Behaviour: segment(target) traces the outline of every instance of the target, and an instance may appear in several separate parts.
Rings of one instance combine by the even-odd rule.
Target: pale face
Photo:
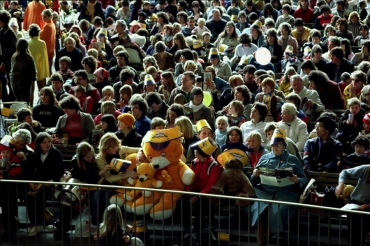
[[[108,154],[111,155],[115,155],[118,150],[119,150],[119,146],[117,145],[113,145],[115,146],[110,146],[108,149]]]
[[[85,87],[87,87],[87,79],[83,79],[83,77],[81,76],[76,76],[76,83],[77,85],[81,85]]]
[[[92,152],[91,152],[87,153],[87,154],[83,156],[84,161],[88,163],[91,163],[94,157],[94,153]]]
[[[133,115],[135,119],[138,119],[142,117],[143,112],[140,110],[139,105],[136,104],[131,106],[132,115]]]
[[[312,37],[312,43],[315,44],[319,44],[320,42],[320,38],[318,37]]]
[[[69,69],[69,68],[66,62],[61,62],[60,61],[59,66],[60,71],[65,72]]]
[[[183,88],[191,88],[193,84],[193,82],[189,77],[189,75],[183,75],[181,79],[181,83]]]
[[[118,33],[120,34],[123,33],[125,30],[124,26],[123,26],[119,24],[117,24],[116,27],[117,34]]]
[[[244,98],[241,92],[236,91],[234,94],[234,99],[239,101],[244,102]]]
[[[153,84],[151,85],[146,85],[145,87],[145,91],[148,92],[154,92],[155,90],[155,85]]]
[[[250,118],[255,120],[260,121],[261,116],[260,115],[259,111],[254,107],[251,109],[251,113]]]
[[[195,20],[194,19],[190,19],[188,22],[188,26],[191,30],[192,29],[195,27]]]
[[[117,63],[118,66],[121,67],[126,66],[126,59],[123,57],[116,57]]]
[[[352,78],[352,84],[354,88],[354,89],[359,90],[363,88],[363,84],[365,83],[358,78]]]
[[[45,105],[48,105],[49,103],[49,101],[50,97],[43,92],[41,92],[39,96],[40,98],[41,103]]]
[[[29,116],[26,116],[23,122],[28,122],[26,123],[32,124],[33,119],[32,115],[27,115]]]
[[[113,98],[113,95],[111,91],[105,91],[101,94],[103,94],[103,97],[107,98],[110,99],[108,98]]]
[[[54,90],[57,91],[61,90],[62,88],[62,83],[59,81],[52,81],[52,85]]]
[[[45,14],[43,14],[42,17],[42,19],[44,22],[51,21],[52,17],[53,16],[49,16]]]
[[[369,51],[367,47],[366,46],[362,46],[362,49],[361,50],[364,55],[367,56],[369,55]]]
[[[317,88],[315,84],[311,79],[309,82],[309,88],[313,90],[317,90]]]
[[[231,25],[227,25],[225,29],[227,34],[231,35],[235,30],[233,26]]]
[[[230,106],[229,109],[229,114],[232,115],[236,115],[237,114],[234,107]]]
[[[363,124],[364,130],[366,133],[370,132],[370,124],[363,123],[365,124]]]
[[[51,140],[48,138],[44,138],[43,142],[40,145],[40,146],[42,153],[45,153],[49,151],[51,147]]]
[[[202,103],[203,99],[203,95],[194,95],[193,97],[193,101],[194,105],[200,105]]]
[[[226,130],[227,126],[227,123],[223,120],[219,120],[217,124],[217,129],[222,132]]]
[[[65,43],[65,47],[68,53],[69,52],[73,52],[73,51],[75,47],[75,43],[73,41],[69,40]]]
[[[218,62],[219,62],[219,58],[214,58],[209,60],[210,62],[213,66],[217,66]]]
[[[219,12],[218,11],[214,11],[213,14],[213,18],[215,21],[219,21],[221,18],[221,16]]]
[[[291,85],[293,89],[294,92],[298,94],[303,88],[304,85],[303,84],[301,80],[297,79],[293,79],[292,81],[291,79]]]
[[[10,151],[8,150],[2,150],[1,153],[3,159],[10,160],[11,159],[11,155],[12,155]]]
[[[273,153],[278,156],[282,155],[283,152],[285,148],[283,142],[277,142],[279,143],[272,144],[271,147]]]
[[[252,137],[250,138],[248,138],[246,142],[247,147],[254,150],[257,149],[259,149],[261,142],[256,139],[258,138]]]
[[[229,136],[229,142],[232,143],[237,143],[239,142],[241,137],[238,133],[237,131],[232,131]]]
[[[16,150],[21,150],[25,148],[26,144],[26,142],[25,142],[19,138],[13,138],[13,143],[15,147]]]
[[[161,107],[161,104],[158,104],[154,103],[148,107],[154,112],[158,112]]]
[[[282,112],[282,121],[285,122],[292,122],[294,119],[294,115],[290,114],[284,110]]]
[[[262,87],[262,91],[267,94],[271,92],[272,91],[270,87],[266,85],[263,85]]]
[[[267,38],[267,40],[269,44],[273,44],[275,39],[275,37],[271,35],[268,35]]]
[[[360,112],[360,105],[356,104],[353,104],[355,105],[351,105],[349,108],[349,110],[352,114],[356,114]]]
[[[107,129],[108,125],[106,122],[102,121],[99,122],[99,123],[101,130],[106,130]]]
[[[117,122],[117,126],[120,131],[125,131],[123,132],[128,131],[129,127],[128,129],[127,125],[125,125],[125,123],[119,120]]]
[[[266,133],[266,138],[270,141],[272,137],[274,130],[271,130]]]
[[[213,132],[208,128],[205,127],[203,128],[202,129],[198,135],[198,138],[201,139],[201,140],[206,138],[209,137],[213,138]]]

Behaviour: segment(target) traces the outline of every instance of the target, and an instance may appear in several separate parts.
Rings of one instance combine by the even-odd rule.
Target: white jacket
[[[308,135],[306,123],[304,122],[300,119],[296,117],[294,121],[289,125],[282,121],[278,122],[279,127],[283,128],[286,132],[286,137],[290,138],[295,142],[297,147],[300,152],[303,152],[304,146],[306,142],[308,139]]]

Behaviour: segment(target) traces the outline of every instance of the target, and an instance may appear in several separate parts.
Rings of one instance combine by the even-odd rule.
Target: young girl
[[[124,222],[120,208],[116,204],[112,204],[105,209],[103,217],[103,221],[100,225],[100,231],[99,246],[111,246],[126,245],[130,242],[130,245],[144,245],[139,238],[133,238],[128,230],[124,228]]]
[[[78,85],[77,85],[74,90],[74,93],[75,97],[79,99],[80,103],[81,110],[83,110],[83,112],[91,114],[93,110],[93,101],[91,97],[86,95],[86,89],[84,86]]]
[[[294,75],[296,75],[296,71],[295,71],[294,67],[288,67],[285,72],[283,77],[281,78],[279,86],[279,90],[283,92],[285,94],[283,95],[288,95],[290,92],[290,90],[289,90],[291,86],[290,83],[290,77]]]
[[[349,25],[348,23],[348,30],[352,32],[353,33],[353,37],[358,37],[356,36],[360,35],[360,26],[361,28],[360,20],[360,16],[357,11],[352,11],[348,18]]]
[[[268,110],[267,116],[266,117],[265,122],[278,121],[278,115],[281,111],[281,107],[284,102],[281,98],[275,95],[274,91],[275,87],[275,83],[273,79],[269,78],[265,78],[262,82],[261,85],[262,89],[262,93],[257,94],[256,99],[256,101],[261,102],[262,102],[267,106]]]
[[[205,26],[206,22],[204,18],[199,18],[197,22],[198,26],[196,27],[192,30],[192,34],[195,34],[197,37],[197,39],[202,39],[202,34],[205,32],[210,32],[208,28]]]
[[[236,125],[240,127],[242,123],[246,122],[245,121],[245,118],[243,114],[244,108],[243,103],[237,100],[235,100],[230,103],[228,115],[232,116],[233,117],[237,117],[239,121],[239,122],[236,123],[236,120],[234,123],[234,120],[230,119],[229,118],[229,122],[230,126],[234,126]]]
[[[151,121],[150,125],[150,129],[152,130],[161,129],[165,129],[166,123],[166,121],[159,117],[154,117]]]
[[[357,136],[354,141],[351,142],[351,146],[354,148],[355,152],[345,157],[339,162],[338,161],[338,166],[341,166],[342,169],[346,169],[351,168],[362,165],[367,164],[370,162],[370,160],[366,154],[365,153],[369,148],[370,143],[369,139],[363,136]]]
[[[182,94],[177,94],[174,99],[174,103],[182,105],[184,105],[188,102],[187,101],[186,97]]]
[[[163,35],[164,41],[167,47],[170,48],[171,48],[173,40],[173,32],[172,25],[170,24],[166,24],[165,26],[164,24],[163,31]]]
[[[248,150],[247,146],[244,145],[242,141],[242,133],[239,127],[235,126],[233,126],[229,128],[226,135],[226,142],[222,147],[222,151],[224,151],[230,149],[239,149],[245,152]]]
[[[226,142],[226,136],[228,128],[228,118],[225,116],[220,116],[216,119],[215,126],[216,127],[215,134],[215,141],[216,141],[218,145],[223,146]]]
[[[348,109],[343,113],[339,122],[339,129],[342,131],[338,135],[338,140],[342,143],[344,151],[348,153],[353,151],[349,143],[353,141],[359,134],[363,130],[363,126],[361,123],[365,114],[365,110],[361,109],[361,105],[360,101],[356,98],[350,98],[348,101]]]
[[[111,114],[106,114],[102,116],[99,123],[100,127],[100,129],[104,131],[104,133],[109,132],[113,132],[113,133],[117,131],[117,125],[116,118]]]
[[[174,81],[173,73],[169,72],[170,71],[166,71],[161,73],[161,85],[159,86],[158,93],[163,94],[165,98],[165,102],[168,103],[168,99],[173,89],[177,87],[177,86]]]

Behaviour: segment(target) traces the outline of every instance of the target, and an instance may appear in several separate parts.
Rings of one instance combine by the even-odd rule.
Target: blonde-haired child
[[[131,237],[130,230],[124,228],[124,222],[121,210],[116,204],[112,204],[105,209],[103,217],[103,221],[100,225],[100,231],[99,246],[112,246],[125,245],[131,242],[130,246],[131,245],[138,245],[142,246],[144,245],[140,239]]]
[[[203,18],[199,18],[197,21],[198,26],[196,27],[192,30],[192,34],[193,34],[197,35],[197,39],[202,39],[202,34],[205,32],[210,32],[210,30],[205,26],[206,22],[207,21]]]
[[[222,146],[226,143],[228,126],[228,118],[225,116],[218,116],[215,122],[215,129],[216,127],[215,134],[215,141],[221,146]]]
[[[244,108],[244,106],[242,102],[237,100],[235,100],[230,103],[228,115],[235,117],[236,117],[240,120],[239,121],[238,123],[233,123],[232,119],[229,123],[230,123],[230,126],[241,126],[241,124],[245,122],[245,118],[243,114]]]

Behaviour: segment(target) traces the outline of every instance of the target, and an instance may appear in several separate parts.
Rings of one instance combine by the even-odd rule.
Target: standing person
[[[49,63],[49,71],[51,75],[52,70],[51,68],[55,52],[56,40],[56,29],[55,25],[52,21],[52,11],[49,9],[47,9],[42,12],[42,18],[45,23],[45,25],[44,26],[40,32],[40,39],[44,41],[46,43],[48,59]]]
[[[35,0],[32,2],[28,3],[25,13],[24,17],[23,28],[24,30],[28,31],[30,25],[32,24],[36,24],[41,28],[43,28],[45,23],[42,18],[42,13],[46,8],[44,4],[39,0]]]
[[[7,77],[8,81],[10,81],[11,63],[11,59],[13,55],[16,51],[16,47],[17,39],[15,34],[8,25],[11,17],[9,13],[4,10],[0,10],[0,54],[1,52],[0,59],[0,71],[5,72]],[[13,88],[12,90],[12,85],[10,82],[9,86],[9,95],[7,92],[6,88],[3,87],[1,94],[2,101],[10,101],[14,99]]]
[[[42,39],[41,41],[39,35],[40,31],[40,27],[36,24],[31,24],[29,27],[29,34],[31,38],[28,43],[29,43],[29,49],[34,60],[36,64],[37,74],[37,81],[38,89],[41,90],[46,84],[46,78],[50,76],[47,51],[46,44]],[[33,107],[33,100],[34,84],[32,84],[30,98],[30,106]]]
[[[16,99],[18,101],[24,101],[29,103],[30,101],[31,88],[33,84],[37,77],[37,73],[35,61],[32,57],[28,48],[28,42],[24,39],[19,39],[17,42],[16,51],[12,57],[11,60],[10,83]]]

